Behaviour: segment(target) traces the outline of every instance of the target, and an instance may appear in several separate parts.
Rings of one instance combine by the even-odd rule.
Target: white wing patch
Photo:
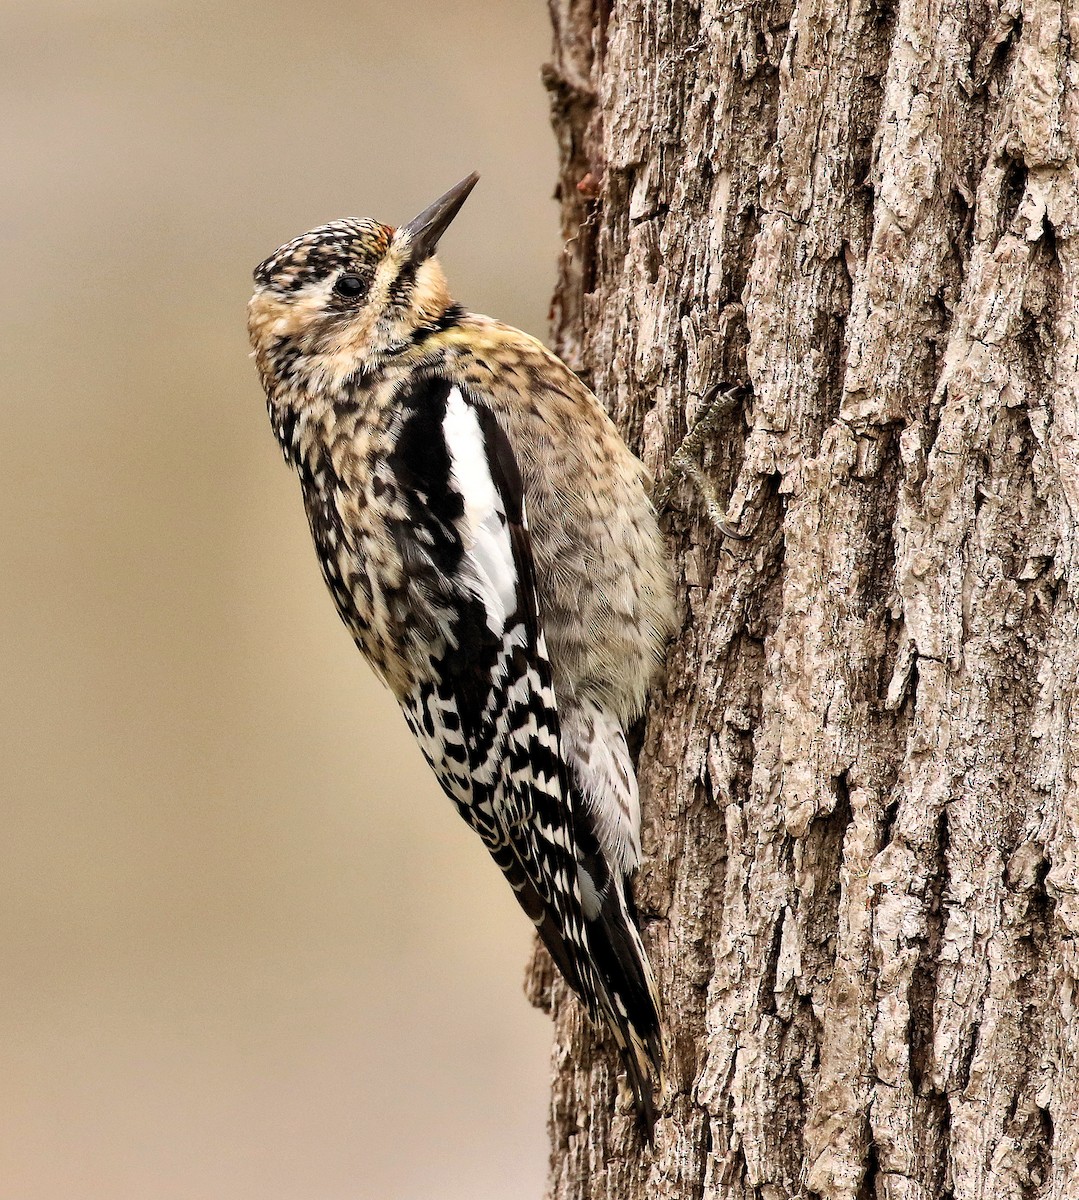
[[[458,524],[467,563],[472,569],[463,572],[465,583],[484,606],[488,627],[496,634],[503,634],[509,617],[517,607],[517,576],[505,507],[491,476],[483,433],[474,409],[465,400],[459,388],[453,387],[448,394],[443,430],[451,461],[451,482],[464,500],[464,513]]]

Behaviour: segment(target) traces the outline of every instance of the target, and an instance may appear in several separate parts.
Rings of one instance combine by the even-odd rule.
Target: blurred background
[[[543,336],[558,251],[554,148],[538,71],[549,50],[545,6],[537,3],[186,3],[179,0],[7,0],[1,5],[0,378],[5,432],[0,509],[0,1200],[300,1200],[540,1197],[544,1179],[548,1023],[520,991],[532,934],[497,872],[434,785],[393,704],[351,646],[320,580],[297,489],[271,435],[243,328],[252,267],[287,238],[343,214],[404,222],[473,168],[484,177],[444,243],[442,258],[459,299]]]

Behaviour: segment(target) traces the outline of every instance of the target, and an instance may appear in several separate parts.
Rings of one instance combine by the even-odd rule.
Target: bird
[[[674,625],[671,573],[649,492],[649,475],[582,380],[536,338],[472,311],[453,300],[435,249],[480,177],[474,171],[402,227],[354,217],[329,222],[286,242],[255,269],[247,326],[271,424],[286,461],[296,472],[321,571],[340,616],[357,646],[395,697],[440,785],[504,874],[562,975],[594,1021],[614,1035],[640,1117],[650,1140],[665,1082],[666,1047],[658,988],[641,937],[631,886],[641,860],[639,792],[625,730],[641,713]]]

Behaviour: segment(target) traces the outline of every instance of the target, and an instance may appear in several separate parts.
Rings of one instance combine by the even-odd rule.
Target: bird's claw
[[[673,491],[679,478],[684,477],[694,484],[704,503],[709,520],[722,536],[737,541],[749,541],[749,536],[738,529],[737,525],[728,520],[725,507],[720,504],[711,481],[706,477],[698,461],[707,437],[722,418],[739,406],[749,393],[746,388],[739,386],[725,390],[714,388],[705,397],[706,409],[672,457],[665,475],[654,492],[654,503],[657,513],[661,514],[669,507]]]

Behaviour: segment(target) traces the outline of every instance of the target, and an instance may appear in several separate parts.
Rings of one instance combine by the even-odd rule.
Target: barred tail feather
[[[577,847],[584,860],[577,865],[586,891],[582,898],[583,922],[575,938],[565,926],[565,915],[559,917],[536,889],[518,857],[518,847],[491,839],[487,848],[509,882],[522,909],[527,913],[564,978],[585,1003],[593,1019],[608,1026],[618,1046],[646,1135],[650,1141],[656,1117],[655,1098],[664,1091],[665,1059],[658,993],[623,879],[610,876],[604,859]],[[587,827],[581,831],[587,844],[589,840]],[[600,892],[593,891],[592,883],[599,884]]]
[[[582,987],[574,951],[567,943],[565,930],[549,906],[540,895],[509,844],[489,845],[489,852],[509,883],[519,904],[531,921],[560,972],[574,990],[580,994]]]
[[[616,1040],[647,1138],[651,1139],[656,1113],[656,1094],[662,1095],[665,1079],[665,1056],[659,998],[655,980],[640,936],[628,875],[612,863],[601,840],[600,827],[580,802],[579,793],[574,788],[579,881],[591,969],[589,983],[594,994],[586,997],[594,1016],[605,1023]]]
[[[659,1006],[655,982],[639,934],[629,883],[640,861],[640,805],[634,768],[620,719],[596,699],[577,696],[560,707],[562,741],[571,780],[582,904],[596,981],[594,1015],[605,1020],[617,1040],[645,1124],[650,1130],[654,1115],[654,1090],[662,1093],[665,1062]]]
[[[664,1091],[666,1062],[658,993],[653,974],[621,882],[611,879],[597,917],[585,923],[595,969],[600,1012],[618,1045],[646,1134],[650,1141],[656,1117],[656,1097]]]

